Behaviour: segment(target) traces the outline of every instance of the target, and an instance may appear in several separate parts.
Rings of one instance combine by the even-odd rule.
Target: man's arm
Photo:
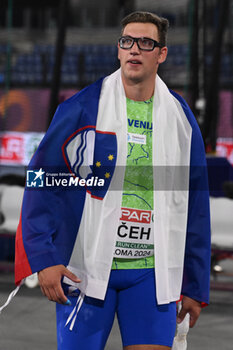
[[[182,289],[181,294],[183,295],[182,308],[179,313],[177,321],[180,323],[188,312],[190,315],[190,327],[193,327],[199,316],[202,306],[209,304],[210,274],[210,258],[211,252],[210,229],[209,195],[208,186],[208,177],[204,145],[201,133],[194,116],[189,107],[182,97],[172,91],[171,92],[180,103],[189,122],[192,127],[191,154],[190,165],[190,176],[189,199],[188,214],[187,231]]]
[[[56,303],[65,304],[68,302],[69,305],[69,301],[65,295],[61,285],[61,281],[63,277],[64,276],[65,276],[74,282],[79,283],[82,281],[75,275],[71,272],[63,265],[56,265],[44,269],[38,272],[38,277],[41,290],[44,295],[45,296],[51,301],[58,302]]]

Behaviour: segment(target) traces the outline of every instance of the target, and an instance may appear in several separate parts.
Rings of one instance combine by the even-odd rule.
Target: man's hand
[[[63,291],[61,284],[61,280],[63,276],[65,276],[77,283],[81,283],[81,280],[67,269],[64,265],[55,265],[57,266],[52,266],[44,269],[39,272],[38,275],[39,282],[42,293],[51,301],[58,302],[56,303],[64,304],[68,302],[68,300]]]
[[[177,323],[181,323],[185,317],[188,312],[190,315],[190,328],[194,327],[195,324],[200,314],[201,310],[201,303],[197,301],[186,296],[184,296],[182,300],[182,307],[178,315],[177,319]]]

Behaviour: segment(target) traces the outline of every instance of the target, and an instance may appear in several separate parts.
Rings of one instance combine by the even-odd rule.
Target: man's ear
[[[165,46],[161,48],[160,51],[158,62],[159,64],[164,62],[165,61],[167,57],[168,50],[169,49]]]
[[[120,46],[118,41],[117,47],[118,49],[118,58],[120,61],[119,52]]]

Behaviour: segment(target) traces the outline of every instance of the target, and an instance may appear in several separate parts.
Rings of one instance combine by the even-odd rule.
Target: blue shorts
[[[176,324],[176,303],[157,305],[155,293],[155,284],[154,269],[140,269],[136,270],[112,270],[106,295],[105,300],[103,301],[86,296],[77,317],[73,330],[69,331],[69,326],[65,326],[67,320],[77,301],[77,293],[68,296],[73,306],[68,306],[57,304],[57,334],[58,350],[88,350],[92,349],[99,350],[103,350],[106,343],[114,321],[115,313],[117,314],[122,340],[123,346],[142,344],[156,344],[171,347],[175,336]]]

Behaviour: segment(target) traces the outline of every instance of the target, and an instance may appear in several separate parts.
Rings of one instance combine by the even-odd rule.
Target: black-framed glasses
[[[119,38],[119,42],[120,48],[125,49],[130,49],[133,47],[134,43],[135,42],[136,42],[138,47],[140,50],[149,51],[153,51],[155,47],[163,47],[163,45],[158,42],[157,41],[150,38],[145,37],[141,37],[137,38],[129,36],[123,36]]]

